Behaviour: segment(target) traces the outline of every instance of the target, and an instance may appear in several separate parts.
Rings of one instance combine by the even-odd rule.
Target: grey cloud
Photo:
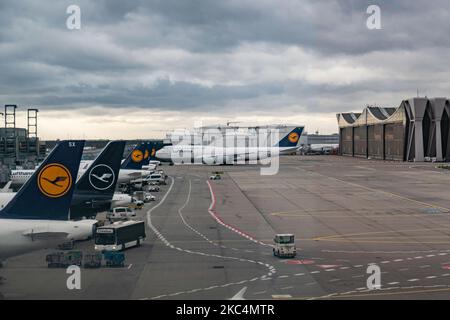
[[[427,1],[389,0],[376,1],[382,10],[382,30],[370,31],[365,26],[367,5],[374,3],[368,0],[314,1],[273,0],[221,1],[193,0],[189,1],[169,0],[133,1],[107,0],[78,2],[82,9],[82,31],[68,31],[65,27],[65,9],[72,1],[57,1],[5,0],[0,2],[0,97],[3,103],[15,103],[56,109],[96,106],[120,108],[133,107],[172,110],[192,110],[219,111],[225,108],[238,112],[251,111],[275,112],[284,107],[298,106],[302,112],[335,112],[369,102],[392,103],[414,93],[417,87],[427,87],[430,94],[445,95],[449,83],[445,76],[449,66],[448,55],[450,24],[450,3],[446,0]],[[211,74],[229,72],[231,79],[238,67],[219,60],[243,44],[260,44],[274,51],[283,46],[292,46],[301,48],[317,58],[346,58],[369,68],[379,68],[392,74],[404,75],[404,79],[386,77],[376,80],[364,80],[346,85],[336,83],[318,84],[305,79],[277,80],[262,77],[238,84],[216,83],[211,85],[199,84],[198,71],[207,67]],[[205,61],[192,61],[183,57],[161,62],[136,58],[135,52],[145,56],[146,50],[159,49],[178,49],[191,55],[205,57]],[[182,79],[172,80],[173,65],[184,71]],[[266,66],[253,66],[257,70]]]

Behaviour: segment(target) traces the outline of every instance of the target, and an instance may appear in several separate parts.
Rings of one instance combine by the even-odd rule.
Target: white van
[[[154,174],[150,174],[145,180],[145,181],[150,182],[156,182],[160,184],[166,184],[164,177],[159,173],[152,173]]]
[[[126,207],[117,207],[112,209],[107,213],[106,218],[112,220],[124,220],[129,218],[136,217],[136,214],[134,210],[130,208]]]

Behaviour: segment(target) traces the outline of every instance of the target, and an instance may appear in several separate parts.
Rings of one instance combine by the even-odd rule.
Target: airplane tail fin
[[[123,162],[121,166],[121,169],[129,169],[138,170],[142,169],[142,165],[148,164],[149,152],[147,148],[147,144],[145,143],[141,143],[135,147]]]
[[[166,145],[161,141],[153,141],[148,143],[150,153],[149,160],[158,160],[158,158],[156,156],[156,152],[164,147]]]
[[[299,141],[301,135],[303,131],[304,127],[296,127],[292,130],[285,136],[280,140],[276,146],[281,147],[296,147]]]
[[[77,140],[75,141],[61,141],[57,145],[13,198],[0,212],[0,218],[19,219],[54,220],[68,220],[69,210],[85,141]]]
[[[125,141],[110,141],[105,147],[79,179],[76,184],[76,192],[79,193],[100,194],[113,197],[117,181],[123,153],[125,145]]]

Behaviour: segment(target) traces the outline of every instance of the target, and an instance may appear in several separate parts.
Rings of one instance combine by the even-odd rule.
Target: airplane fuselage
[[[208,164],[212,165],[219,164],[231,164],[242,161],[251,160],[261,160],[278,155],[288,154],[297,150],[297,146],[293,147],[222,147],[195,145],[176,145],[172,146],[167,146],[157,151],[156,156],[164,161],[171,161],[177,164],[186,164],[190,163],[201,164]]]
[[[10,257],[26,253],[32,251],[62,243],[71,240],[83,240],[87,239],[93,235],[93,228],[97,222],[96,220],[68,221],[40,220],[16,219],[0,219],[0,262]]]

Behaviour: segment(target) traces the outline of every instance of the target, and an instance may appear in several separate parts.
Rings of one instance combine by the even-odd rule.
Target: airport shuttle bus
[[[95,250],[100,251],[118,251],[135,246],[139,246],[146,238],[145,229],[145,221],[130,221],[118,222],[109,225],[100,227],[96,229],[95,238]]]

